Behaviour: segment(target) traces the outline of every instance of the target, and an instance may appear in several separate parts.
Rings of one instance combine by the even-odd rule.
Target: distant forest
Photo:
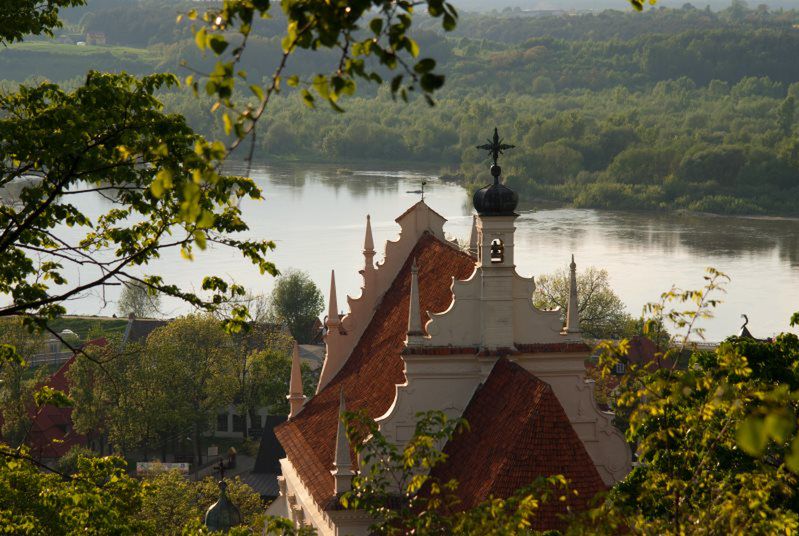
[[[749,7],[739,0],[720,12],[695,8],[688,4],[679,9],[648,9],[642,14],[622,11],[628,4],[619,0],[619,11],[538,17],[511,13],[463,14],[455,33],[441,34],[432,21],[418,18],[414,35],[424,54],[435,58],[448,79],[433,108],[420,101],[394,102],[383,88],[360,87],[356,97],[344,102],[344,115],[327,109],[309,110],[297,95],[285,91],[275,103],[268,121],[261,124],[256,143],[258,158],[350,162],[369,160],[434,163],[445,173],[469,187],[478,187],[490,180],[484,155],[474,149],[497,127],[505,140],[518,146],[502,160],[506,181],[529,200],[550,200],[582,207],[625,209],[673,209],[732,214],[799,214],[799,149],[797,107],[799,89],[799,11]],[[202,71],[211,62],[197,51],[188,25],[176,25],[174,15],[196,4],[153,0],[138,2],[104,0],[68,13],[61,43],[33,40],[0,51],[0,89],[47,78],[68,84],[92,68],[143,73],[166,70],[188,75],[181,61]],[[281,20],[260,22],[245,54],[244,68],[253,79],[268,75],[276,63],[280,46]],[[181,90],[161,95],[168,109],[184,115],[199,132],[219,138],[223,136],[218,119],[208,113],[211,102]],[[295,56],[291,72],[307,76],[324,67],[325,55]],[[74,46],[86,32],[105,33],[107,46]]]

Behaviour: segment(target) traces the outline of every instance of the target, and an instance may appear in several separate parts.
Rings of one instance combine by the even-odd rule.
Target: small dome
[[[242,519],[240,511],[229,499],[226,492],[227,484],[223,481],[219,482],[220,493],[218,501],[209,507],[205,516],[205,524],[207,528],[213,531],[218,531],[227,532],[229,529],[242,523]]]
[[[494,178],[493,184],[485,186],[474,193],[473,200],[474,207],[480,216],[490,216],[513,215],[518,203],[518,194],[514,191],[499,182],[499,177],[501,173],[501,167],[495,164],[491,166],[491,173]]]

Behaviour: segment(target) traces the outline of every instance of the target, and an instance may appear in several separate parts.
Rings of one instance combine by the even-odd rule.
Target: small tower
[[[352,477],[354,476],[353,465],[350,453],[350,446],[346,431],[342,418],[346,410],[343,388],[340,392],[340,401],[334,465],[334,470],[330,472],[334,475],[334,493],[338,495],[350,490],[352,486]]]
[[[578,296],[576,270],[576,264],[574,259],[574,255],[572,255],[570,266],[570,275],[569,298],[567,307],[566,322],[565,326],[563,330],[563,334],[580,334],[581,330],[579,324],[579,315]]]
[[[227,533],[230,529],[242,523],[242,517],[240,511],[229,499],[226,492],[227,485],[223,480],[219,480],[219,499],[208,508],[204,520],[204,524],[210,531]]]
[[[415,257],[411,267],[411,282],[409,306],[409,312],[408,329],[406,343],[409,346],[418,346],[422,344],[424,337],[424,332],[422,327],[421,320],[419,297],[418,276],[418,267]]]
[[[286,398],[289,400],[290,408],[289,419],[295,417],[301,410],[305,402],[306,398],[303,393],[303,388],[301,366],[301,361],[299,351],[299,346],[295,340],[293,352],[289,394]]]
[[[478,263],[482,280],[480,298],[483,303],[482,328],[482,347],[490,350],[514,348],[514,305],[511,291],[515,274],[515,269],[513,253],[514,245],[515,219],[519,216],[515,212],[518,202],[518,194],[500,182],[501,167],[496,163],[500,153],[515,146],[501,143],[496,127],[492,138],[487,144],[479,146],[478,149],[488,150],[492,158],[490,170],[494,182],[476,191],[473,197],[473,203],[478,215],[476,223],[478,254]]]

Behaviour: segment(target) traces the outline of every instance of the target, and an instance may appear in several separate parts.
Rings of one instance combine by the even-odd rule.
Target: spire
[[[301,362],[298,345],[295,340],[293,352],[289,394],[287,398],[290,404],[290,408],[289,419],[295,417],[301,410],[306,399],[303,393],[302,375],[301,368]]]
[[[581,332],[579,325],[578,295],[577,290],[576,265],[573,254],[570,265],[570,275],[569,298],[567,309],[566,322],[563,332],[565,334],[569,334],[573,333],[578,334]]]
[[[477,216],[473,214],[473,219],[471,229],[470,241],[469,248],[469,253],[474,256],[477,256],[478,250],[478,239],[477,220]]]
[[[421,321],[419,298],[418,275],[418,266],[414,257],[411,269],[411,281],[407,341],[407,345],[416,345],[422,342],[424,332],[422,328]]]
[[[370,219],[370,215],[367,215],[366,232],[365,236],[364,249],[364,255],[371,253],[372,255],[375,253],[374,249],[374,245],[371,226]]]
[[[375,271],[374,262],[375,250],[370,219],[370,215],[367,215],[366,229],[365,236],[363,253],[365,262],[363,274],[367,285],[368,286],[371,274]]]
[[[340,322],[338,311],[337,302],[335,280],[335,274],[334,270],[331,270],[330,298],[329,302],[328,315],[326,325],[328,329],[339,326]]]
[[[338,424],[334,465],[333,475],[335,480],[334,487],[334,492],[336,495],[350,490],[354,474],[352,460],[350,454],[350,447],[349,440],[346,433],[346,428],[342,419],[346,409],[343,388],[340,391],[340,403],[338,419]]]

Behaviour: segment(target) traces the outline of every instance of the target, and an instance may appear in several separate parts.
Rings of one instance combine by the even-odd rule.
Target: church
[[[357,469],[339,418],[345,404],[348,411],[364,411],[376,421],[382,434],[400,447],[413,436],[417,413],[436,409],[469,422],[469,430],[456,435],[443,447],[449,458],[434,470],[440,478],[458,480],[457,493],[464,509],[493,497],[505,497],[541,476],[564,475],[578,495],[569,499],[571,508],[582,509],[593,496],[623,478],[631,470],[631,454],[622,434],[611,423],[612,415],[601,411],[594,401],[592,382],[586,380],[585,362],[591,351],[581,338],[577,306],[576,267],[573,258],[570,265],[571,287],[565,326],[561,321],[561,312],[538,310],[531,301],[536,282],[515,273],[514,244],[517,194],[502,184],[497,158],[505,148],[495,129],[493,141],[482,147],[492,154],[492,183],[474,193],[474,221],[468,250],[444,237],[445,219],[422,200],[395,219],[401,229],[398,239],[386,243],[383,261],[377,265],[369,217],[366,222],[362,292],[358,298],[347,297],[349,312],[341,317],[332,273],[324,362],[315,395],[308,397],[302,392],[299,359],[295,354],[289,394],[290,418],[274,430],[285,452],[278,481],[280,494],[267,513],[291,518],[297,526],[312,526],[322,535],[367,534],[372,520],[363,512],[341,509],[337,497],[350,488]],[[533,524],[536,529],[558,528],[561,505],[544,505]]]

